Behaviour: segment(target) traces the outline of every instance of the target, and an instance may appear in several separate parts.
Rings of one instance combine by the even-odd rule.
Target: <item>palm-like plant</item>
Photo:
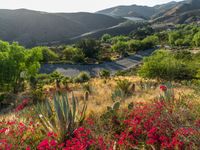
[[[47,99],[44,103],[37,105],[37,110],[39,115],[39,119],[44,128],[47,132],[53,132],[57,134],[59,142],[65,139],[68,133],[70,135],[76,128],[79,125],[83,122],[85,118],[85,114],[87,107],[86,103],[85,102],[80,110],[80,108],[78,104],[77,98],[75,98],[73,94],[71,100],[69,100],[68,96],[63,94],[59,95],[60,94],[56,94],[53,98],[53,102]]]

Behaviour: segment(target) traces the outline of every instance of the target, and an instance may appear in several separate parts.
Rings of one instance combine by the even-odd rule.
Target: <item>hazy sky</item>
[[[36,10],[51,12],[76,12],[81,11],[94,12],[102,9],[107,8],[114,6],[121,5],[128,5],[132,4],[145,5],[151,6],[159,4],[166,3],[173,0],[0,0],[0,9],[12,9],[25,8],[29,9]],[[181,0],[176,0],[179,1]]]

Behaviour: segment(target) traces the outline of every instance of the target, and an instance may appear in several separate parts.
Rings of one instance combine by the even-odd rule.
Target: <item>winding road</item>
[[[105,62],[101,64],[89,64],[85,65],[79,64],[72,65],[74,64],[44,64],[41,66],[40,73],[46,73],[48,74],[54,72],[52,71],[57,71],[61,73],[66,76],[70,76],[70,77],[78,75],[79,73],[83,71],[88,72],[91,76],[95,76],[98,75],[99,71],[103,69],[110,70],[111,74],[115,74],[118,71],[123,70],[127,70],[134,67],[138,65],[142,62],[143,57],[151,55],[154,50],[155,52],[155,49],[151,49],[149,50],[141,51],[134,55],[129,56],[118,60],[113,62]]]

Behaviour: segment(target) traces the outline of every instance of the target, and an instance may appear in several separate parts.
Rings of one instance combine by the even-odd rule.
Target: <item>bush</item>
[[[200,31],[194,35],[193,41],[195,45],[195,46],[200,47]]]
[[[85,55],[84,57],[83,51],[78,48],[70,46],[68,46],[63,50],[62,54],[63,53],[65,59],[70,61],[77,62],[84,62]]]
[[[112,50],[118,53],[123,56],[126,55],[126,54],[128,50],[128,46],[127,42],[124,42],[120,41],[118,42],[112,46]]]
[[[172,81],[173,80],[177,81],[184,80],[189,80],[194,79],[197,73],[196,69],[194,66],[190,65],[192,63],[184,62],[181,60],[176,59],[171,52],[165,51],[157,51],[151,56],[144,59],[144,63],[140,70],[139,71],[139,75],[145,78],[154,78]]]
[[[83,40],[82,40],[75,45],[79,48],[80,48],[85,56],[85,57],[92,58],[97,58],[100,48],[100,46],[99,42],[95,41],[97,40],[91,39],[85,39]]]
[[[154,48],[158,43],[158,39],[159,40],[157,36],[153,35],[154,36],[149,36],[142,40],[143,46],[144,51],[146,49]]]
[[[42,62],[46,62],[45,63],[50,61],[54,61],[58,59],[58,55],[47,47],[38,47],[41,49],[43,57]]]
[[[89,81],[91,77],[90,76],[87,72],[81,72],[78,76],[73,79],[74,82],[77,83],[81,83]]]
[[[142,41],[138,40],[132,40],[128,42],[129,50],[129,51],[134,52],[136,52],[140,50],[144,50],[144,47]]]
[[[106,43],[110,43],[112,36],[109,34],[105,34],[101,37],[101,41]]]
[[[104,70],[106,69],[102,70],[99,72],[99,76],[102,78],[109,78],[110,76],[111,75],[109,70]]]
[[[119,80],[118,79],[117,84],[113,93],[112,94],[112,100],[115,101],[116,101],[117,98],[120,98],[121,100],[131,95],[135,90],[135,85],[129,81],[125,79],[126,80]]]

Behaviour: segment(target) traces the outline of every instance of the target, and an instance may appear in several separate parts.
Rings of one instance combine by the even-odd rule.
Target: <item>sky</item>
[[[35,10],[50,12],[96,12],[96,11],[115,6],[122,5],[130,5],[134,4],[141,5],[154,6],[154,5],[166,3],[171,1],[173,0],[0,0],[0,9],[15,9],[24,8],[28,9]],[[181,0],[177,0],[175,1],[179,1]]]

